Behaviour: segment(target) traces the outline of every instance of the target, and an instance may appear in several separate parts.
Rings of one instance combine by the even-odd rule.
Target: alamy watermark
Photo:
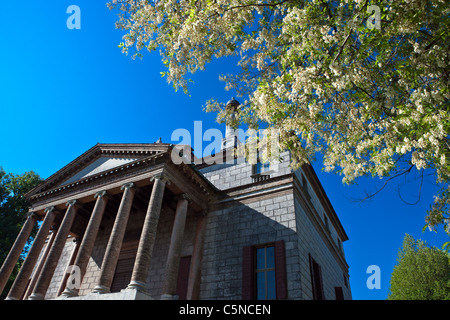
[[[247,161],[251,164],[255,164],[259,162],[270,162],[271,164],[279,161],[280,157],[280,150],[279,146],[280,130],[272,128],[266,129],[249,129],[244,131],[243,129],[232,129],[227,126],[225,137],[220,129],[210,128],[203,132],[203,121],[194,121],[194,126],[193,135],[188,129],[180,128],[173,131],[171,137],[171,141],[176,143],[172,151],[171,158],[173,163],[178,164],[184,163],[189,164],[200,164],[204,163],[209,164],[236,163]],[[191,151],[191,146],[197,155],[194,157]]]
[[[67,18],[66,25],[68,29],[81,29],[81,10],[79,6],[75,5],[69,5],[71,6],[67,7],[66,13],[71,15]]]
[[[369,290],[377,289],[381,289],[381,271],[379,266],[377,265],[371,265],[367,267],[366,272],[367,274],[371,274],[368,278],[366,282],[366,285]]]
[[[367,9],[367,13],[372,15],[367,19],[367,21],[366,26],[370,29],[375,29],[380,30],[381,28],[381,20],[380,7],[376,5],[369,5]]]
[[[66,270],[66,274],[68,274],[68,276],[66,284],[66,288],[69,289],[74,290],[79,290],[81,287],[81,270],[79,266],[75,265],[69,265]]]

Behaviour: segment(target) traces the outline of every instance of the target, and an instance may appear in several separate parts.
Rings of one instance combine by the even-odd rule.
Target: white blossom
[[[127,31],[120,46],[123,52],[139,56],[142,49],[160,50],[166,70],[163,74],[176,89],[181,88],[187,92],[190,74],[203,70],[212,59],[238,55],[240,72],[221,76],[226,89],[233,89],[248,102],[239,110],[239,120],[253,126],[260,124],[280,129],[280,148],[290,148],[296,166],[306,162],[318,152],[323,153],[325,170],[342,174],[344,182],[350,183],[362,175],[388,177],[412,165],[417,170],[433,170],[437,182],[444,184],[443,190],[447,190],[450,173],[449,155],[450,109],[449,67],[448,50],[449,36],[448,3],[441,0],[408,0],[390,1],[380,9],[386,15],[381,22],[381,30],[366,28],[365,6],[369,3],[361,0],[296,2],[265,0],[207,0],[187,1],[165,0],[112,0],[107,6],[119,11],[118,27]],[[434,222],[438,211],[448,209],[450,192],[443,192],[433,206]],[[224,111],[216,100],[207,104],[206,109],[218,112],[218,120],[224,119]]]

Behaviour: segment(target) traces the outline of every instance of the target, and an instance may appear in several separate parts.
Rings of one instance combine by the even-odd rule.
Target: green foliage
[[[450,300],[450,258],[447,253],[434,247],[428,247],[426,243],[420,240],[415,240],[412,236],[407,234],[404,239],[402,248],[399,252],[398,257],[398,263],[394,268],[390,282],[391,285],[388,300]]]
[[[26,213],[28,212],[29,204],[24,194],[37,185],[41,180],[40,176],[32,171],[20,175],[12,174],[8,174],[0,167],[0,250],[0,266],[2,265],[8,254],[26,218]],[[6,293],[21,265],[23,259],[20,259],[17,264],[4,291]],[[36,225],[28,242],[29,245],[38,229]],[[26,246],[21,256],[24,256],[28,250],[28,246]]]

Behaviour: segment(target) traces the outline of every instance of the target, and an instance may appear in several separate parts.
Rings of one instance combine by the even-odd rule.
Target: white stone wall
[[[220,164],[214,164],[204,168],[200,169],[200,172],[212,183],[219,189],[222,190],[237,187],[248,184],[253,183],[252,176],[252,166],[250,163],[246,162],[244,158],[238,158],[233,161],[229,161],[230,163],[225,162]],[[285,152],[281,154],[283,161],[276,163],[271,163],[270,168],[270,177],[278,177],[292,172],[289,166],[289,152]]]
[[[330,236],[337,247],[342,246],[342,240],[338,234],[335,227],[332,223],[331,218],[327,215],[325,210],[321,202],[316,194],[312,189],[311,184],[305,176],[306,182],[307,180],[306,186],[302,186],[307,188],[311,203],[315,211],[314,213],[316,217],[320,220],[327,230]],[[302,176],[304,175],[301,169],[294,171],[294,173],[301,185],[303,180]],[[341,253],[343,254],[343,250]],[[340,246],[339,244],[340,241]]]
[[[344,281],[345,267],[339,264],[335,255],[339,254],[335,248],[331,247],[330,243],[324,239],[325,235],[317,230],[316,226],[311,220],[310,216],[305,211],[305,209],[297,197],[294,201],[295,207],[297,225],[298,245],[301,269],[300,267],[302,282],[302,290],[303,294],[302,299],[313,299],[309,258],[309,254],[321,266],[324,293],[325,299],[332,300],[336,299],[335,294],[334,287],[342,287],[345,299],[351,299],[351,293],[348,280],[346,286]]]
[[[334,287],[343,287],[344,299],[352,299],[348,278],[346,286],[344,278],[347,273],[342,243],[330,218],[326,216],[325,210],[305,175],[307,189],[310,196],[310,204],[312,208],[308,216],[299,198],[301,193],[291,189],[289,194],[260,198],[256,197],[254,201],[210,213],[208,217],[201,290],[201,299],[241,299],[242,247],[285,239],[289,299],[312,299],[312,293],[309,254],[321,265],[325,299],[336,299]],[[252,183],[252,166],[239,159],[236,164],[216,164],[200,170],[217,188],[223,190]],[[289,153],[283,153],[283,161],[272,167],[271,177],[281,176],[292,172],[289,166]],[[302,170],[298,169],[294,173],[300,183],[302,183]],[[316,222],[312,223],[310,215],[313,215]],[[343,262],[338,262],[340,258]]]

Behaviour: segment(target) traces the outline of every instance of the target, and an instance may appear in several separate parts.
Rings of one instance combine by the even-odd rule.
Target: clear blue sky
[[[25,0],[20,2],[6,1],[0,11],[1,48],[0,53],[0,164],[6,172],[21,173],[32,170],[46,178],[97,143],[151,143],[161,137],[164,142],[170,142],[174,129],[183,128],[193,132],[194,121],[203,121],[203,130],[214,128],[224,130],[224,126],[214,123],[215,115],[202,111],[205,101],[213,97],[225,103],[234,94],[223,90],[224,84],[218,80],[218,75],[234,68],[227,60],[213,63],[203,72],[196,74],[188,96],[174,90],[159,74],[164,70],[158,53],[146,53],[143,60],[134,60],[124,55],[118,47],[124,31],[115,29],[116,14],[107,9],[105,0],[51,0],[37,1]],[[412,207],[401,201],[397,192],[398,183],[391,185],[373,199],[362,203],[352,202],[352,198],[363,198],[364,190],[372,191],[383,182],[376,180],[362,180],[355,186],[343,187],[340,177],[321,172],[321,163],[316,163],[314,167],[350,239],[343,245],[350,268],[350,282],[354,299],[386,299],[389,281],[405,232],[439,247],[448,239],[443,233],[422,232],[425,213],[435,191],[432,178],[424,182],[420,203]],[[78,5],[81,10],[81,30],[69,30],[66,26],[68,5]],[[381,272],[381,289],[368,290],[366,268],[371,265],[379,265]],[[402,179],[401,195],[412,202],[417,199],[418,183],[407,183]]]

